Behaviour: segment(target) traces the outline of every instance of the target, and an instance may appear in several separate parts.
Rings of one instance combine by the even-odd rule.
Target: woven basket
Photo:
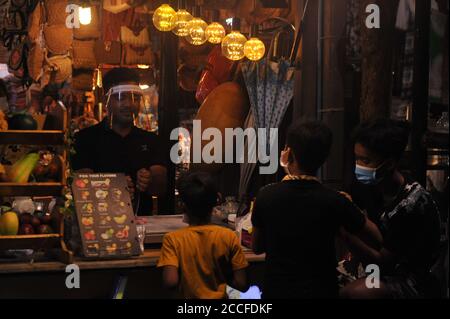
[[[43,22],[44,17],[43,6],[41,2],[39,2],[35,9],[33,11],[30,15],[28,19],[28,27],[27,29],[28,37],[31,43],[35,43],[39,41],[40,34],[41,30],[41,25]]]
[[[68,17],[68,13],[66,13],[66,8],[68,4],[68,0],[45,0],[45,4],[47,16],[47,24],[52,25],[59,25],[64,24],[65,26],[67,15]]]
[[[29,51],[27,62],[29,76],[35,81],[39,80],[42,74],[42,69],[44,61],[44,52],[40,45],[38,44],[34,44]]]
[[[93,40],[84,41],[78,40],[74,40],[73,45],[73,65],[75,69],[94,69],[97,67],[97,63],[94,49],[95,45],[95,41]]]
[[[46,25],[44,28],[44,33],[45,43],[47,48],[51,53],[60,55],[65,54],[69,51],[73,41],[73,34],[72,29],[67,28],[64,24],[60,25]]]
[[[61,83],[69,79],[72,74],[72,61],[69,55],[57,55],[50,57],[45,57],[45,61],[44,72],[46,76],[50,75],[49,83]]]

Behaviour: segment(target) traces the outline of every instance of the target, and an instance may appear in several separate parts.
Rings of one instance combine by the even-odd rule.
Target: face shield
[[[133,122],[136,124],[138,114],[143,110],[144,106],[144,98],[142,90],[138,85],[127,84],[125,85],[118,85],[111,88],[106,95],[106,106],[110,114],[111,120],[111,124],[112,126],[113,119],[118,122],[123,123]]]

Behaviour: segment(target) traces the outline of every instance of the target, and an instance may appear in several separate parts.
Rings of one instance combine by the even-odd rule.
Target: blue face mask
[[[380,180],[379,176],[377,176],[377,174],[378,168],[371,168],[363,166],[356,164],[355,167],[355,176],[358,181],[363,184],[369,185],[373,185],[378,183]]]

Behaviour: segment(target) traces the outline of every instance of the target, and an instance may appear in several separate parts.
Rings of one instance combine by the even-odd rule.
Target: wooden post
[[[431,0],[416,1],[416,9],[414,53],[413,97],[412,112],[412,126],[411,143],[412,167],[417,181],[425,186],[426,178],[427,156],[427,150],[423,140],[425,132],[427,131],[429,102],[428,104],[429,88],[429,42],[430,24]]]
[[[393,46],[396,16],[399,0],[363,0],[361,4],[361,18],[362,56],[362,85],[360,115],[361,121],[382,117],[388,117],[391,103],[392,72]],[[369,13],[366,13],[366,7],[371,4],[379,5],[380,11],[380,29],[374,28],[370,29],[366,27],[366,19]]]

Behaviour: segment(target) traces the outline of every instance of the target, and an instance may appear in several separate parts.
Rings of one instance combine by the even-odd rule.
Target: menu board
[[[136,255],[140,254],[139,240],[137,234],[133,211],[129,193],[127,189],[127,182],[124,174],[98,173],[100,174],[75,174],[72,186],[72,190],[79,224],[84,256],[95,258],[118,258]]]

